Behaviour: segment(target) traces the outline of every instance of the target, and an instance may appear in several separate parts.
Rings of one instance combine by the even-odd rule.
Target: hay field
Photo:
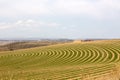
[[[104,41],[98,41],[78,43],[70,43],[54,45],[50,46],[33,48],[29,49],[18,50],[14,51],[10,51],[0,52],[0,80],[120,80],[120,55],[120,40],[108,40]]]

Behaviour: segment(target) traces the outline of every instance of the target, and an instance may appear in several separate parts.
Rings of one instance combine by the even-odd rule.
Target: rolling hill
[[[54,39],[56,40],[52,39],[54,40],[49,39],[45,39],[43,40],[4,40],[0,41],[0,51],[10,51],[22,49],[32,48],[36,47],[40,47],[45,46],[58,44],[65,43],[69,43],[73,41],[74,40],[64,39]]]
[[[0,52],[0,79],[3,80],[120,80],[120,73],[119,75],[120,67],[120,40],[102,40],[100,41],[95,41],[79,43],[70,43],[53,45],[49,46],[39,47],[27,49],[18,50],[12,51],[8,51]]]

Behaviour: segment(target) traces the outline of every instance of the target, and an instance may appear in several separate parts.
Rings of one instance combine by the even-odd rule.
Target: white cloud
[[[52,15],[58,15],[56,16],[63,15],[73,15],[78,16],[87,15],[97,17],[99,18],[104,17],[102,18],[107,17],[115,17],[119,16],[120,6],[120,1],[118,0],[50,0],[52,1],[48,0],[18,0],[20,1],[16,0],[0,0],[0,16],[24,16],[28,15],[31,16],[35,15],[33,16],[47,15],[51,16]]]
[[[11,27],[8,23],[0,23],[0,29],[5,29]]]
[[[19,20],[15,22],[11,23],[7,23],[3,22],[5,23],[0,23],[0,29],[5,29],[18,27],[19,29],[19,27],[22,28],[30,28],[34,29],[34,27],[55,27],[60,26],[60,24],[53,22],[47,22],[37,21],[29,19],[30,20]]]
[[[109,17],[113,16],[116,17],[115,15],[120,13],[116,12],[120,10],[120,1],[118,0],[95,0],[97,1],[89,0],[57,0],[54,6],[53,11],[55,11],[55,13],[61,14],[66,15],[64,14],[69,15],[73,15],[77,16],[75,15],[79,16],[84,15],[94,16],[99,18],[104,17]]]

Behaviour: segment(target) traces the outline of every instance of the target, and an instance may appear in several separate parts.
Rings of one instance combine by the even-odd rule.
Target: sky
[[[77,39],[96,38],[120,38],[120,0],[0,0],[0,39],[11,38],[62,38]]]

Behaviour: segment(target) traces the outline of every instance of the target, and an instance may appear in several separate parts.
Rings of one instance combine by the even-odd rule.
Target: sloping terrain
[[[73,41],[71,40],[61,40],[57,39],[59,40],[44,40],[40,41],[36,40],[24,40],[16,41],[18,40],[14,41],[10,40],[12,41],[1,41],[0,44],[0,51],[11,51],[15,50],[24,49],[38,47],[46,46],[51,45],[59,44],[64,43],[68,43]]]
[[[0,52],[0,79],[3,80],[119,80],[119,74],[120,52],[120,40],[109,40],[107,41],[97,41],[82,43],[71,43],[54,45],[50,46],[33,48],[29,49],[20,50],[12,51]],[[109,79],[106,78],[104,77],[109,76]]]

